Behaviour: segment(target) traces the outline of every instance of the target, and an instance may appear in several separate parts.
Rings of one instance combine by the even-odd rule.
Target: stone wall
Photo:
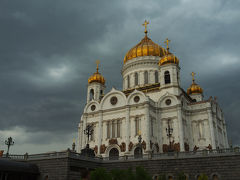
[[[177,174],[180,172],[184,172],[189,178],[189,180],[195,180],[197,175],[202,173],[207,174],[210,180],[213,175],[217,174],[220,180],[240,180],[240,154],[237,155],[225,156],[206,157],[184,158],[161,159],[131,160],[126,161],[122,160],[116,161],[109,161],[89,160],[84,160],[72,158],[71,157],[37,160],[29,160],[29,162],[36,164],[39,168],[41,175],[38,180],[43,180],[48,174],[48,180],[79,180],[80,178],[81,171],[87,168],[91,170],[99,167],[103,167],[108,170],[115,169],[125,169],[132,168],[133,170],[138,166],[144,167],[152,176],[159,174],[163,174],[172,175],[176,179]]]

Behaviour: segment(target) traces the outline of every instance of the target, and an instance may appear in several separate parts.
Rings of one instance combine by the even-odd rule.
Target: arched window
[[[135,76],[135,86],[138,85],[138,73],[136,72],[134,76]]]
[[[127,88],[130,88],[130,78],[128,74],[127,79]]]
[[[94,98],[94,90],[92,88],[90,91],[90,100],[93,100]]]
[[[148,84],[148,72],[146,70],[144,73],[144,84]]]
[[[109,152],[109,160],[118,160],[119,158],[119,153],[118,149],[114,148],[112,148]]]
[[[158,71],[155,71],[155,83],[158,83],[159,82]]]
[[[169,71],[165,71],[164,74],[165,84],[167,84],[171,83],[170,76],[170,75]]]

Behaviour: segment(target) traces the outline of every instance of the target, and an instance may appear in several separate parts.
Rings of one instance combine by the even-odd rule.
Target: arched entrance
[[[136,147],[138,148],[135,148],[134,153],[134,157],[135,159],[142,158],[142,149],[140,147]]]
[[[109,152],[109,160],[118,160],[119,158],[119,152],[117,148],[112,148]]]

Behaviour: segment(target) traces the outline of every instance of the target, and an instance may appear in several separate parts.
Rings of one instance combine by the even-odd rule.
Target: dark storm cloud
[[[17,140],[22,143],[47,144],[56,143],[58,148],[61,143],[69,141],[70,136],[77,132],[77,127],[86,99],[87,78],[95,71],[95,59],[101,59],[100,71],[107,81],[107,88],[115,87],[121,90],[121,76],[120,72],[124,55],[133,46],[144,36],[141,24],[146,19],[150,20],[149,35],[153,41],[162,45],[166,37],[171,39],[171,50],[180,58],[182,83],[183,87],[187,88],[191,82],[190,72],[197,71],[197,82],[204,88],[205,97],[217,96],[225,114],[230,136],[235,144],[240,144],[238,114],[240,102],[239,92],[240,86],[238,79],[239,73],[239,56],[240,14],[238,10],[240,6],[238,1],[221,1],[217,0],[196,2],[186,0],[178,1],[140,1],[79,1],[71,0],[67,1],[61,0],[44,1],[16,0],[9,1],[3,0],[0,4],[0,78],[1,86],[0,91],[1,95],[0,100],[0,132],[8,134],[19,132],[16,136],[25,137]],[[39,151],[32,148],[33,152]]]

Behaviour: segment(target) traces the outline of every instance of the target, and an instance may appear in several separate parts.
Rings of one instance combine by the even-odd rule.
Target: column
[[[129,142],[130,144],[129,135],[130,137],[129,133],[130,133],[129,125],[130,121],[129,123],[130,117],[130,106],[127,105],[126,108],[126,121],[125,125],[126,129],[125,128],[126,133],[125,131],[126,137],[126,151],[124,152],[128,153],[129,152],[128,148]]]
[[[83,125],[81,121],[78,126],[78,145],[77,152],[80,153],[82,148],[82,139],[81,134],[83,133],[83,129],[82,131],[83,127],[82,129]]]
[[[179,127],[178,125],[179,129],[179,136],[180,150],[181,152],[185,150],[184,147],[184,141],[183,132],[184,134],[183,129],[182,114],[182,112],[181,107],[178,107],[178,121]]]
[[[81,136],[82,138],[82,145],[81,149],[85,148],[86,146],[87,141],[86,140],[86,135],[84,133],[85,128],[86,130],[87,122],[87,116],[84,116],[83,119],[83,123],[81,135],[83,136]]]
[[[212,144],[211,144],[213,149],[216,149],[215,137],[213,125],[213,121],[211,109],[209,109],[208,111],[207,109],[208,115],[209,124],[210,132],[211,140]]]
[[[146,137],[145,135],[146,147],[146,152],[150,152],[150,119],[149,108],[149,104],[147,104],[150,102],[146,102],[148,103],[143,106],[145,106],[145,121],[146,125],[145,127],[146,129],[145,128]]]
[[[99,123],[98,124],[99,126],[98,131],[99,129],[98,136],[98,155],[100,155],[100,147],[102,143],[102,127],[103,113],[102,111],[99,111]]]
[[[159,152],[162,153],[163,151],[162,147],[163,145],[162,136],[163,138],[163,133],[162,128],[163,130],[162,126],[161,113],[159,109],[157,111],[157,119],[156,117],[157,121],[157,132],[156,132],[158,136],[157,140],[159,145]]]

